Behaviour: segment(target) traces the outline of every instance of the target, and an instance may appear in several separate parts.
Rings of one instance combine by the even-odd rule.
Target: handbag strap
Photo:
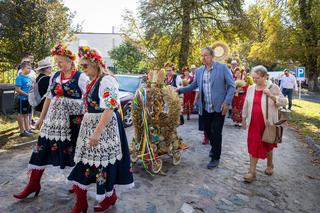
[[[268,121],[268,97],[266,94],[266,118]],[[270,89],[271,89],[272,85],[272,84],[267,88]]]
[[[268,121],[268,96],[266,94],[266,118]]]

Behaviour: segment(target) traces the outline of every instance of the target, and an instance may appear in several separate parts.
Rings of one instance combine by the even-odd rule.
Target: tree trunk
[[[180,69],[184,66],[186,66],[188,62],[189,50],[190,41],[191,31],[191,18],[192,4],[191,0],[181,0],[181,4],[183,15],[182,20],[181,39],[181,44],[179,58],[179,69]]]
[[[304,36],[305,44],[306,52],[305,50],[307,76],[309,80],[309,90],[314,91],[319,91],[319,83],[318,79],[319,73],[317,67],[317,57],[316,50],[318,45],[317,42],[318,41],[317,36],[317,30],[315,24],[312,19],[311,15],[312,1],[306,2],[306,0],[299,0],[300,17],[301,19],[303,29],[305,32]]]

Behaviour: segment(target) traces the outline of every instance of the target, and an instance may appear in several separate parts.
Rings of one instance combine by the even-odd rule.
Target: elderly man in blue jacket
[[[188,86],[177,89],[178,93],[183,93],[191,91],[198,87],[199,89],[199,100],[198,98],[199,113],[203,116],[204,130],[210,139],[211,149],[209,156],[212,158],[207,166],[208,169],[212,169],[218,166],[221,154],[222,138],[222,131],[226,114],[232,101],[232,98],[235,92],[235,83],[231,72],[226,65],[213,60],[214,53],[212,48],[206,47],[201,50],[202,61],[203,65],[197,69],[194,81]]]

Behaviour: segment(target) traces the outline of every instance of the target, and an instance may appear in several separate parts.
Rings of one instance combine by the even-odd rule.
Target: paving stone
[[[116,206],[106,212],[117,213],[180,213],[183,207],[190,210],[190,205],[194,213],[238,212],[242,213],[279,212],[319,212],[320,181],[307,179],[306,175],[320,177],[320,169],[312,164],[313,157],[309,152],[308,148],[298,141],[295,131],[287,128],[284,133],[285,137],[283,143],[275,150],[274,157],[275,170],[273,176],[267,176],[263,174],[267,161],[259,161],[258,166],[257,181],[247,184],[243,182],[243,176],[249,169],[249,157],[247,151],[247,140],[246,131],[235,129],[230,120],[226,118],[223,134],[223,139],[221,161],[218,168],[211,170],[206,169],[209,158],[210,145],[201,145],[203,133],[198,131],[198,122],[193,114],[191,121],[186,121],[185,125],[178,127],[178,133],[190,147],[187,151],[183,152],[181,164],[172,166],[172,158],[163,158],[163,168],[165,175],[150,176],[144,169],[142,163],[133,164],[135,183],[135,188],[130,190],[117,189],[118,199]],[[0,178],[0,213],[26,213],[43,212],[47,213],[70,212],[75,200],[74,196],[67,191],[71,185],[66,179],[72,168],[68,168],[62,171],[50,167],[46,169],[41,182],[42,186],[41,192],[37,198],[31,197],[21,201],[14,199],[12,195],[23,188],[27,182],[27,166],[31,152],[31,145],[0,153],[0,163],[2,167]],[[91,185],[88,190],[89,212],[94,212],[92,208],[95,203],[95,186]],[[132,141],[133,127],[126,129],[128,141]]]
[[[181,213],[194,213],[194,210],[192,206],[186,203],[184,203],[181,208]]]

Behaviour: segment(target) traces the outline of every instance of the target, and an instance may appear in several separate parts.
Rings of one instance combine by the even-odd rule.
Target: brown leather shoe
[[[248,172],[244,177],[244,182],[249,183],[253,183],[251,182],[256,181],[256,174],[251,172]]]

